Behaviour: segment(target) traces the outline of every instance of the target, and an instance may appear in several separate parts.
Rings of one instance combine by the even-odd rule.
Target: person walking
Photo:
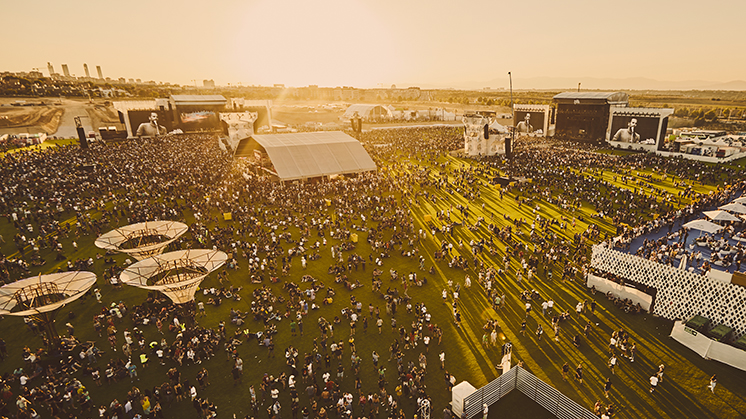
[[[615,374],[615,367],[617,363],[617,358],[613,353],[609,360],[609,367],[611,371],[612,374]]]
[[[576,378],[582,386],[583,382],[583,370],[582,363],[579,363],[576,369]]]
[[[650,388],[649,392],[652,393],[654,392],[657,386],[659,380],[657,376],[657,374],[650,376]]]
[[[710,379],[710,383],[708,387],[714,395],[714,388],[716,387],[717,383],[717,379],[716,374],[713,374],[711,378]]]
[[[609,396],[609,393],[612,387],[612,384],[610,376],[606,381],[604,385],[604,390],[605,396],[608,400]]]
[[[664,370],[665,366],[664,364],[660,364],[659,367],[657,374],[656,374],[659,380],[659,383],[662,383],[663,381]]]
[[[566,362],[565,362],[562,367],[562,373],[563,381],[567,381],[567,377],[570,368],[568,363]]]

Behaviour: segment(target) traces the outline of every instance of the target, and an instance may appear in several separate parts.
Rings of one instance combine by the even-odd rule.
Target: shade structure
[[[714,221],[741,221],[739,218],[731,214],[726,211],[720,210],[716,210],[712,211],[708,211],[702,212],[705,216]]]
[[[746,204],[746,196],[743,196],[738,198],[733,201],[735,203]]]
[[[377,170],[376,164],[358,140],[342,132],[336,131],[326,131],[322,132],[258,135],[251,136],[250,144],[256,143],[265,150],[279,179],[284,181],[308,179],[317,177],[368,172]]]
[[[171,252],[150,257],[129,266],[119,275],[122,283],[140,288],[159,291],[170,298],[176,304],[182,304],[193,300],[195,292],[201,283],[207,275],[225,264],[228,257],[226,253],[217,250],[199,249],[190,249]]]
[[[742,214],[746,214],[746,205],[734,202],[729,203],[718,208],[721,210],[723,210],[735,213]]]
[[[142,260],[161,253],[171,243],[188,231],[188,226],[184,223],[173,221],[149,221],[120,227],[108,232],[97,238],[95,245],[100,248],[128,254],[138,260]]]
[[[0,287],[0,315],[23,316],[32,316],[54,311],[83,296],[96,283],[96,273],[84,271],[70,271],[66,272],[49,274],[26,278]]]
[[[694,230],[698,230],[703,231],[710,233],[714,233],[721,230],[723,227],[719,225],[709,221],[702,219],[698,219],[700,220],[695,220],[685,224],[683,227]]]

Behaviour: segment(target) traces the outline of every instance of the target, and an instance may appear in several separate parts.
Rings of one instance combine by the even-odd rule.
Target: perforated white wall
[[[653,309],[654,313],[662,317],[673,320],[679,319],[686,320],[695,315],[701,315],[709,319],[715,324],[723,324],[734,329],[737,337],[746,333],[746,288],[729,283],[720,282],[704,276],[686,271],[597,245],[592,249],[591,267],[658,289]]]

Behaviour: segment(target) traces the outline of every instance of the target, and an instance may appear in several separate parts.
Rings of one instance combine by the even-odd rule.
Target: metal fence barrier
[[[481,415],[484,403],[490,406],[516,388],[522,393],[539,404],[556,417],[562,419],[597,419],[597,416],[539,378],[517,365],[499,377],[465,398],[463,402],[464,419],[470,419]]]

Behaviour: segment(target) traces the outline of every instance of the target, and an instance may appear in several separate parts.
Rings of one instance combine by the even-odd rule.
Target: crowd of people
[[[283,183],[253,175],[244,163],[234,161],[209,134],[173,135],[129,141],[118,145],[93,144],[87,151],[71,146],[5,155],[0,166],[0,177],[13,180],[0,185],[0,213],[14,230],[12,254],[0,254],[0,280],[7,284],[64,259],[58,270],[84,269],[98,271],[106,281],[104,302],[96,290],[96,304],[102,305],[90,324],[102,341],[77,343],[58,363],[45,362],[52,354],[34,350],[35,360],[3,378],[8,390],[18,392],[15,414],[20,418],[38,417],[40,408],[58,416],[96,410],[100,417],[144,416],[163,417],[165,405],[190,400],[202,419],[217,416],[218,407],[202,395],[209,385],[207,365],[223,348],[235,385],[243,383],[243,353],[260,347],[273,359],[277,339],[305,335],[310,345],[301,353],[291,345],[284,351],[286,368],[269,371],[257,382],[249,383],[249,415],[280,419],[283,410],[308,418],[380,416],[399,418],[430,406],[434,372],[427,359],[438,359],[448,390],[456,379],[447,371],[440,324],[453,322],[458,327],[468,306],[462,300],[481,294],[497,312],[511,301],[523,298],[527,310],[545,299],[533,288],[538,281],[556,288],[577,280],[587,264],[590,245],[612,237],[602,233],[592,217],[630,226],[617,232],[623,237],[648,228],[651,208],[664,223],[682,216],[681,205],[696,196],[689,186],[680,196],[654,186],[657,180],[633,174],[637,167],[652,167],[676,181],[717,182],[731,170],[640,155],[622,157],[597,153],[588,145],[523,142],[512,160],[488,158],[466,164],[449,156],[463,146],[462,128],[441,126],[429,128],[382,129],[357,134],[380,169],[335,182]],[[172,246],[220,249],[230,254],[228,263],[217,279],[220,284],[203,290],[207,305],[217,307],[226,302],[250,301],[245,312],[233,309],[214,329],[196,325],[206,311],[204,300],[184,309],[155,294],[130,307],[112,299],[117,276],[125,266],[108,253],[80,256],[79,247],[111,228],[149,220],[187,221],[190,231]],[[129,379],[134,385],[144,369],[156,363],[168,369],[168,381],[142,390],[136,387],[97,409],[90,400],[94,389],[81,383],[82,376],[99,386]],[[429,308],[437,302],[410,297],[413,287],[435,288],[441,284],[450,317],[435,318]],[[385,330],[392,335],[387,363],[375,351],[370,355],[356,351],[361,339],[373,341]],[[545,316],[557,339],[571,313],[558,310]],[[303,324],[310,314],[329,305],[340,314],[318,319],[318,331]],[[495,347],[499,324],[496,318],[485,331],[485,345]],[[695,199],[693,209],[712,203],[728,190]],[[533,179],[497,188],[497,180],[503,175]],[[630,187],[619,187],[603,178],[603,171],[611,171]],[[201,366],[194,379],[180,376],[182,367]],[[435,207],[431,220],[420,219],[418,207]],[[328,274],[324,279],[302,273],[314,266]],[[377,383],[362,382],[369,375],[360,370],[373,368]],[[392,258],[414,268],[399,273]],[[458,281],[436,279],[444,268]],[[381,299],[376,305],[357,296],[371,294]],[[9,415],[9,399],[4,396],[0,414]],[[548,207],[560,209],[560,217],[549,215]],[[591,205],[593,216],[580,210]],[[35,379],[20,380],[29,371]],[[231,224],[221,217],[230,212]],[[350,239],[359,233],[362,243]]]

